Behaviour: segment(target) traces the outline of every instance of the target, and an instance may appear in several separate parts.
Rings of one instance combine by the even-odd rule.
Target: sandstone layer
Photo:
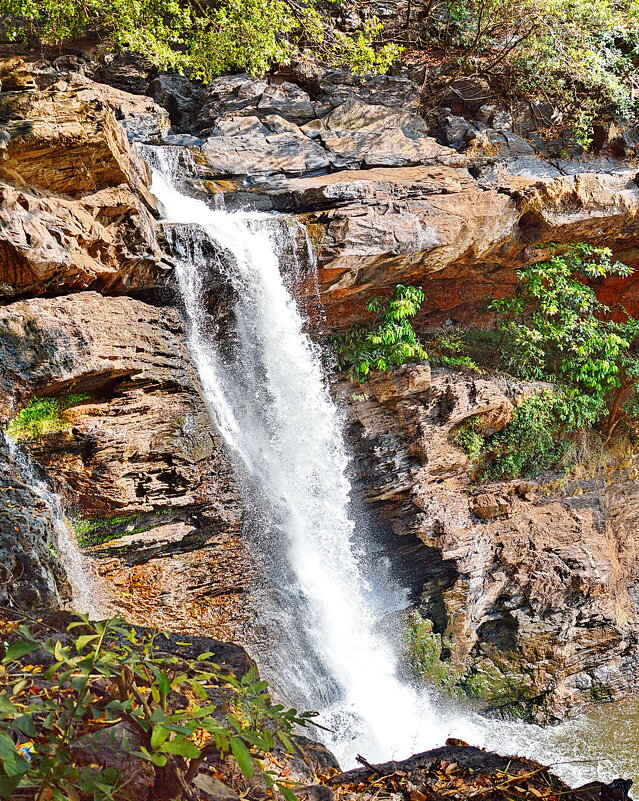
[[[0,296],[49,295],[90,288],[112,293],[137,292],[163,286],[170,263],[158,240],[160,233],[154,218],[155,201],[148,190],[150,172],[138,151],[129,143],[104,90],[84,84],[56,84],[40,89],[25,80],[25,84],[0,93]],[[16,70],[25,68],[19,62]]]

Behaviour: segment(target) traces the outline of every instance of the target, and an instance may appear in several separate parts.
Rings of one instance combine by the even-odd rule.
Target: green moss
[[[525,683],[524,678],[515,674],[505,674],[496,666],[492,662],[485,660],[471,669],[472,671],[461,679],[458,684],[459,691],[464,695],[470,698],[478,699],[485,702],[501,704],[520,700],[526,695],[524,687]]]
[[[154,529],[158,524],[156,517],[171,514],[173,510],[169,509],[161,509],[151,513],[153,519],[149,520],[149,514],[143,515],[138,513],[124,516],[118,516],[110,518],[78,518],[74,520],[73,526],[79,546],[86,547],[97,545],[126,536]],[[140,525],[128,530],[129,524],[142,518]]]
[[[10,438],[16,441],[33,440],[47,434],[63,430],[71,425],[61,418],[61,412],[73,405],[89,399],[89,394],[74,394],[59,398],[33,398],[8,424],[6,431]]]
[[[404,638],[406,647],[405,658],[410,671],[416,678],[448,689],[452,683],[451,668],[441,659],[444,646],[442,635],[433,632],[433,625],[431,621],[422,617],[418,612],[414,611],[408,614]]]

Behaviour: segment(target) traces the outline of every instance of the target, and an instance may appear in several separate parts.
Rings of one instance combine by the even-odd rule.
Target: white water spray
[[[348,511],[350,487],[345,473],[348,465],[338,414],[327,389],[318,351],[304,331],[303,321],[280,273],[279,259],[287,239],[285,223],[268,215],[210,209],[204,202],[182,194],[175,186],[176,163],[164,148],[146,151],[155,168],[152,190],[162,203],[178,258],[177,273],[186,311],[189,342],[212,418],[244,473],[261,530],[260,551],[271,580],[260,606],[271,648],[263,655],[260,667],[280,695],[301,708],[316,709],[333,734],[323,736],[344,767],[351,767],[358,752],[375,762],[404,757],[442,744],[449,735],[505,753],[519,753],[550,762],[580,755],[579,729],[561,728],[561,735],[525,724],[489,721],[473,713],[459,713],[435,703],[427,690],[417,690],[399,680],[395,651],[375,627],[385,609],[378,589],[370,586],[363,572]],[[235,340],[225,352],[207,311],[208,278],[222,272],[235,291]],[[572,781],[594,777],[611,778],[614,764],[599,772],[592,766],[573,765],[556,771]]]
[[[72,602],[73,610],[82,614],[86,614],[93,620],[100,619],[105,616],[99,605],[100,595],[97,580],[92,576],[87,559],[79,550],[72,528],[64,513],[60,498],[39,475],[37,467],[27,453],[20,448],[17,443],[5,434],[5,438],[11,458],[17,467],[22,479],[45,504],[49,508],[55,532],[57,552],[68,579],[72,592]]]

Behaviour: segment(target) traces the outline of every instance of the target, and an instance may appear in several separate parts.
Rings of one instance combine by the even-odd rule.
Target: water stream
[[[74,611],[87,615],[95,621],[105,617],[105,611],[100,603],[99,581],[92,574],[88,560],[81,552],[76,542],[72,527],[65,515],[60,498],[48,485],[30,456],[15,442],[5,434],[10,455],[18,470],[22,479],[42,500],[49,509],[56,537],[55,545],[72,591],[72,607]]]
[[[180,192],[175,158],[165,149],[149,148],[146,153],[155,171],[152,189],[164,208],[164,218],[178,258],[177,275],[185,309],[189,346],[201,379],[210,415],[234,458],[244,488],[266,580],[257,595],[265,632],[265,648],[260,648],[261,670],[281,698],[301,708],[318,710],[321,723],[333,731],[319,733],[344,766],[351,767],[358,752],[373,762],[402,757],[439,745],[450,735],[506,753],[521,753],[550,763],[589,756],[580,728],[575,723],[549,731],[523,724],[492,721],[439,699],[427,689],[417,689],[399,680],[395,649],[378,624],[382,616],[403,604],[401,589],[366,570],[366,527],[356,526],[350,512],[350,486],[347,477],[348,460],[339,411],[331,400],[318,349],[304,331],[304,320],[280,271],[280,259],[293,248],[291,230],[285,219],[252,212],[225,212]],[[232,288],[235,300],[232,331],[221,338],[207,310],[213,276],[221,273]],[[571,782],[613,777],[617,768],[613,762],[596,765],[574,763],[556,769]]]

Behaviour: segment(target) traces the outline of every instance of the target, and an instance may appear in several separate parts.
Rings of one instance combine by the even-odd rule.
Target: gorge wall
[[[486,298],[507,294],[518,266],[540,257],[539,244],[585,240],[614,247],[616,255],[635,266],[639,200],[635,166],[604,153],[591,160],[559,160],[526,138],[526,122],[469,105],[466,119],[449,109],[427,122],[419,113],[419,88],[405,76],[359,79],[338,72],[314,77],[293,73],[257,80],[237,74],[203,87],[179,77],[154,74],[141,62],[117,58],[109,67],[89,58],[62,58],[54,62],[2,62],[0,102],[0,416],[6,423],[35,396],[61,401],[58,429],[23,443],[65,499],[85,551],[104,581],[108,604],[135,622],[251,642],[251,588],[257,578],[249,550],[250,519],[240,499],[232,465],[209,421],[175,305],[172,261],[149,189],[149,174],[135,140],[189,149],[200,171],[197,190],[222,195],[227,202],[294,214],[306,225],[320,262],[301,288],[317,335],[359,321],[367,299],[401,282],[420,284],[428,296],[421,325],[426,329],[451,319],[484,324]],[[564,481],[559,476],[475,488],[469,480],[466,456],[449,441],[453,427],[478,414],[489,428],[503,427],[526,388],[512,382],[420,365],[371,381],[364,390],[341,383],[337,390],[348,410],[357,488],[401,577],[412,590],[412,602],[428,622],[444,668],[454,684],[490,704],[548,723],[587,701],[624,696],[636,689],[638,564],[633,539],[639,513],[634,455],[608,471]],[[68,592],[49,549],[39,503],[7,470],[1,477],[19,505],[0,525],[20,532],[0,581],[0,599],[19,606],[63,602]],[[635,279],[606,283],[605,299],[639,311]],[[22,570],[35,577],[31,595],[12,591]],[[211,305],[225,306],[223,285],[211,288]],[[43,542],[32,549],[27,533]]]

